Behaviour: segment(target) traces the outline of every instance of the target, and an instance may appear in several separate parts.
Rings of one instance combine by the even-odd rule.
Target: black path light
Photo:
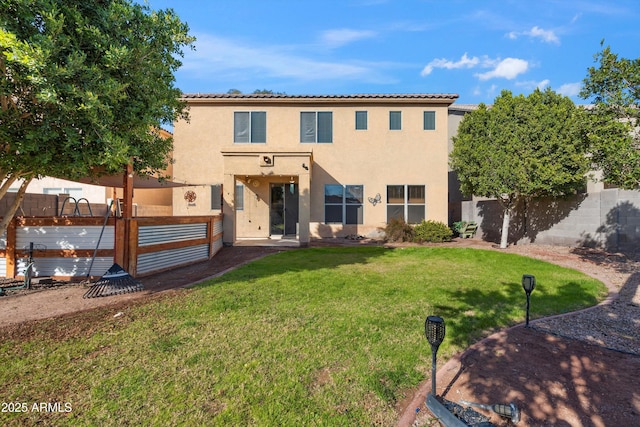
[[[431,393],[427,395],[426,404],[428,408],[445,427],[465,427],[469,425],[457,418],[439,399],[436,395],[436,357],[439,346],[443,342],[445,335],[445,324],[443,319],[438,316],[427,316],[425,323],[425,335],[431,347],[432,355],[432,388]]]
[[[526,306],[526,320],[525,327],[529,328],[529,320],[530,300],[530,296],[535,287],[536,281],[535,276],[526,274],[522,276],[522,284],[523,288],[526,293],[526,299],[527,297]]]
[[[443,342],[445,335],[445,324],[443,318],[436,316],[427,316],[425,323],[425,335],[431,347],[432,355],[432,395],[436,396],[436,356],[439,346]]]

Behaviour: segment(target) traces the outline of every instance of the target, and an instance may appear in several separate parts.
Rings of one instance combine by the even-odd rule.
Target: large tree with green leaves
[[[640,119],[640,59],[631,59],[619,58],[608,46],[594,56],[599,67],[590,67],[580,95],[585,99],[591,99],[594,104],[589,110],[590,126],[590,136],[592,140],[592,151],[594,164],[603,171],[603,180],[626,189],[632,189],[640,187],[640,131],[638,127]]]
[[[503,91],[491,107],[482,104],[474,111],[465,116],[459,126],[457,136],[453,137],[453,150],[450,156],[451,167],[457,172],[463,194],[496,198],[504,211],[500,248],[507,247],[510,218],[517,204],[524,199],[545,196],[560,196],[572,194],[584,184],[589,165],[587,158],[588,140],[583,131],[583,111],[577,108],[569,98],[560,95],[549,89],[542,91],[537,89],[528,96],[514,96],[508,91]]]
[[[167,167],[173,140],[163,138],[154,130],[186,116],[186,106],[178,100],[182,92],[175,86],[174,72],[180,67],[184,48],[191,47],[194,39],[188,35],[188,26],[171,10],[154,11],[143,5],[133,3],[129,0],[0,0],[0,175],[2,179],[0,198],[4,197],[10,185],[17,180],[23,180],[16,202],[4,215],[0,227],[0,234],[4,231],[19,205],[27,185],[31,180],[45,175],[73,179],[123,171],[124,165],[132,161],[135,172],[145,175],[161,171]]]

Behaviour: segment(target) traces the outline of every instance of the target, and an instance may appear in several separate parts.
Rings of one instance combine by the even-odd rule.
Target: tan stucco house
[[[448,222],[448,108],[458,96],[453,94],[294,96],[273,94],[187,94],[182,97],[189,107],[190,121],[178,121],[174,126],[174,180],[199,185],[173,189],[173,215],[209,215],[222,211],[224,215],[224,243],[233,244],[242,239],[295,238],[304,246],[313,237],[324,238],[354,235],[376,235],[391,217],[401,217],[411,223],[417,223],[424,219]]]

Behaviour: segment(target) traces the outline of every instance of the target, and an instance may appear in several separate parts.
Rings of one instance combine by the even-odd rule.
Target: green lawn
[[[427,315],[440,315],[446,320],[447,336],[437,356],[443,360],[494,330],[518,323],[524,320],[525,295],[520,284],[522,274],[535,274],[538,284],[532,295],[532,318],[569,311],[597,303],[606,295],[603,284],[578,272],[520,256],[493,251],[428,247],[389,249],[378,247],[300,249],[272,255],[183,293],[128,310],[118,319],[108,312],[96,324],[77,326],[78,319],[43,324],[42,332],[28,342],[5,339],[0,345],[0,394],[4,402],[25,402],[30,406],[27,413],[0,413],[0,424],[109,425],[249,425],[286,426],[319,425],[393,425],[397,418],[396,403],[430,373],[430,350],[422,329]],[[35,402],[71,403],[70,413],[44,413],[31,410]],[[51,340],[51,328],[75,330],[62,339]]]

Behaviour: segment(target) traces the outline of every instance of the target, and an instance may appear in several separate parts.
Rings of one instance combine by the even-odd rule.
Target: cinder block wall
[[[16,213],[16,216],[29,216],[48,217],[59,216],[61,207],[66,196],[27,193]],[[107,204],[91,204],[91,211],[89,211],[88,203],[82,202],[78,205],[80,216],[96,216],[104,216],[106,213]],[[0,199],[0,213],[5,212],[8,208],[15,201],[16,193],[7,193],[4,198]],[[72,200],[68,200],[65,204],[64,209],[64,215],[74,216],[75,205]]]
[[[558,198],[542,198],[519,204],[511,220],[510,228],[509,243],[522,244],[534,243],[556,245],[599,247],[614,251],[634,251],[640,244],[640,192],[615,189],[607,189],[600,192],[576,195],[566,199]],[[462,220],[467,221],[476,221],[479,225],[478,236],[487,241],[499,242],[503,218],[502,209],[496,200],[474,200],[462,202]]]
[[[34,194],[26,193],[19,209],[16,213],[17,216],[55,216],[58,209],[58,195]],[[5,212],[13,203],[16,197],[16,193],[7,193],[0,201],[0,212]]]

